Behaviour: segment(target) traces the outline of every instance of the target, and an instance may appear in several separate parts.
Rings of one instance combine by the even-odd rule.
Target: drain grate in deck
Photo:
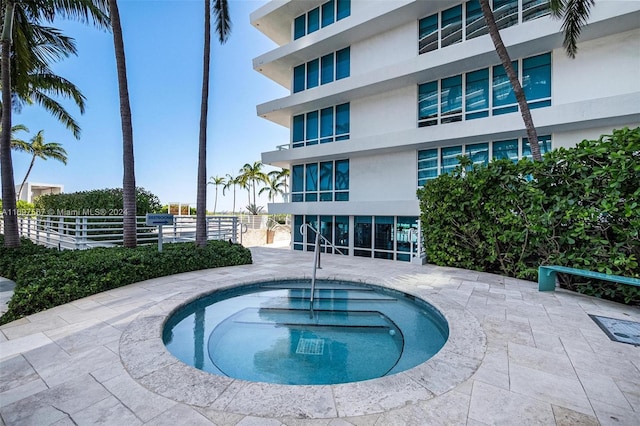
[[[324,345],[324,339],[315,339],[301,338],[297,346],[296,353],[303,355],[323,355]]]
[[[599,316],[593,315],[589,315],[607,335],[611,340],[624,343],[640,346],[640,323],[631,321]]]

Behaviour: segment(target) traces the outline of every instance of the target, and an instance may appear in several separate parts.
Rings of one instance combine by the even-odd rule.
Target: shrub
[[[525,159],[515,163],[505,160],[491,162],[486,166],[471,166],[469,159],[461,158],[461,163],[452,174],[442,175],[428,182],[418,192],[422,211],[421,218],[428,261],[432,263],[486,271],[533,280],[537,279],[537,267],[541,264],[555,264],[632,277],[640,277],[638,262],[640,255],[640,137],[640,127],[632,130],[625,128],[594,141],[584,140],[571,150],[561,148],[546,154],[542,162],[532,162]],[[631,303],[640,303],[640,288],[565,277],[562,284],[583,293]]]
[[[59,251],[48,249],[38,249],[21,254],[12,254],[15,267],[6,269],[13,275],[16,285],[13,296],[8,305],[8,310],[0,319],[0,323],[6,323],[37,312],[97,293],[152,278],[204,269],[243,264],[250,264],[252,260],[250,251],[240,245],[222,241],[209,241],[207,245],[201,248],[191,243],[165,244],[160,254],[155,246],[140,246],[134,249],[118,247],[71,251]],[[3,252],[3,260],[0,267],[6,268]],[[0,269],[0,275],[5,276],[5,269]],[[23,246],[33,248],[28,243]]]
[[[97,216],[122,216],[123,201],[122,188],[116,188],[114,189],[106,189],[86,191],[72,193],[52,194],[46,194],[36,198],[34,205],[37,210],[51,215],[74,216],[88,216],[92,215]],[[157,196],[148,191],[143,188],[136,188],[136,215],[143,216],[147,213],[155,213],[160,212],[162,206]]]

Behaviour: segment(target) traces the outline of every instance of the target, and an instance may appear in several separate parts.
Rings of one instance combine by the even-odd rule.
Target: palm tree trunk
[[[121,121],[123,140],[123,246],[133,248],[137,246],[136,227],[136,194],[132,123],[128,87],[123,37],[118,7],[116,0],[108,0],[111,21],[112,25],[119,91]]]
[[[207,139],[207,125],[210,69],[210,5],[209,0],[204,0],[205,5],[204,40],[203,69],[202,96],[201,100],[200,123],[198,159],[197,184],[197,199],[196,222],[196,244],[201,247],[206,245],[207,240],[206,229],[206,161]]]
[[[512,65],[510,57],[504,44],[498,29],[488,0],[479,0],[488,30],[498,55],[509,79],[519,106],[526,129],[531,151],[534,161],[541,161],[542,159],[536,131],[525,95],[517,75]]]
[[[0,134],[0,156],[2,187],[4,234],[4,246],[8,248],[15,248],[20,246],[17,216],[17,209],[11,149],[11,129],[12,119],[10,56],[10,51],[12,39],[12,24],[14,12],[14,5],[13,1],[7,1],[5,9],[5,19],[3,27],[1,46],[2,50],[0,59],[2,90],[2,116],[1,120],[2,130]]]
[[[30,165],[21,184],[18,192],[16,196],[16,200],[19,198],[22,192],[23,188],[34,165],[36,159],[36,155],[33,155],[31,160]]]
[[[235,215],[236,199],[236,189],[234,184],[233,193],[233,215]]]
[[[215,194],[214,205],[214,209],[213,213],[214,215],[216,214],[217,206],[218,191],[218,187],[216,184]]]

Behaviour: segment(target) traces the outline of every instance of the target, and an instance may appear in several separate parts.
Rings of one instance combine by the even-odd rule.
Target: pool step
[[[303,327],[342,327],[376,329],[382,329],[386,330],[395,329],[392,322],[384,315],[376,311],[355,311],[315,310],[313,318],[310,317],[308,309],[261,308],[247,308],[234,315],[233,321],[237,323],[244,323],[294,327],[298,326]]]

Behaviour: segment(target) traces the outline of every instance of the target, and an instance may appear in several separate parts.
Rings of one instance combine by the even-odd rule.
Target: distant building
[[[64,185],[42,183],[26,182],[20,194],[17,193],[20,189],[20,185],[15,185],[15,190],[17,195],[17,199],[25,201],[32,203],[35,198],[41,195],[48,194],[58,194],[62,193],[64,189]]]
[[[279,46],[253,60],[256,71],[291,91],[290,95],[257,105],[257,115],[290,129],[290,139],[261,157],[264,164],[291,169],[290,193],[283,203],[269,204],[269,212],[293,214],[293,250],[313,250],[312,239],[299,231],[300,225],[309,223],[348,255],[419,262],[419,206],[415,189],[456,166],[458,154],[468,155],[475,163],[486,163],[495,158],[519,159],[531,155],[525,128],[509,82],[487,32],[478,1],[371,0],[280,0],[269,2],[251,15],[251,23]],[[494,14],[529,101],[543,152],[559,147],[569,147],[586,138],[593,139],[625,126],[634,127],[640,123],[640,1],[597,1],[582,32],[576,60],[568,58],[562,46],[561,22],[550,17],[547,0],[493,0]]]

